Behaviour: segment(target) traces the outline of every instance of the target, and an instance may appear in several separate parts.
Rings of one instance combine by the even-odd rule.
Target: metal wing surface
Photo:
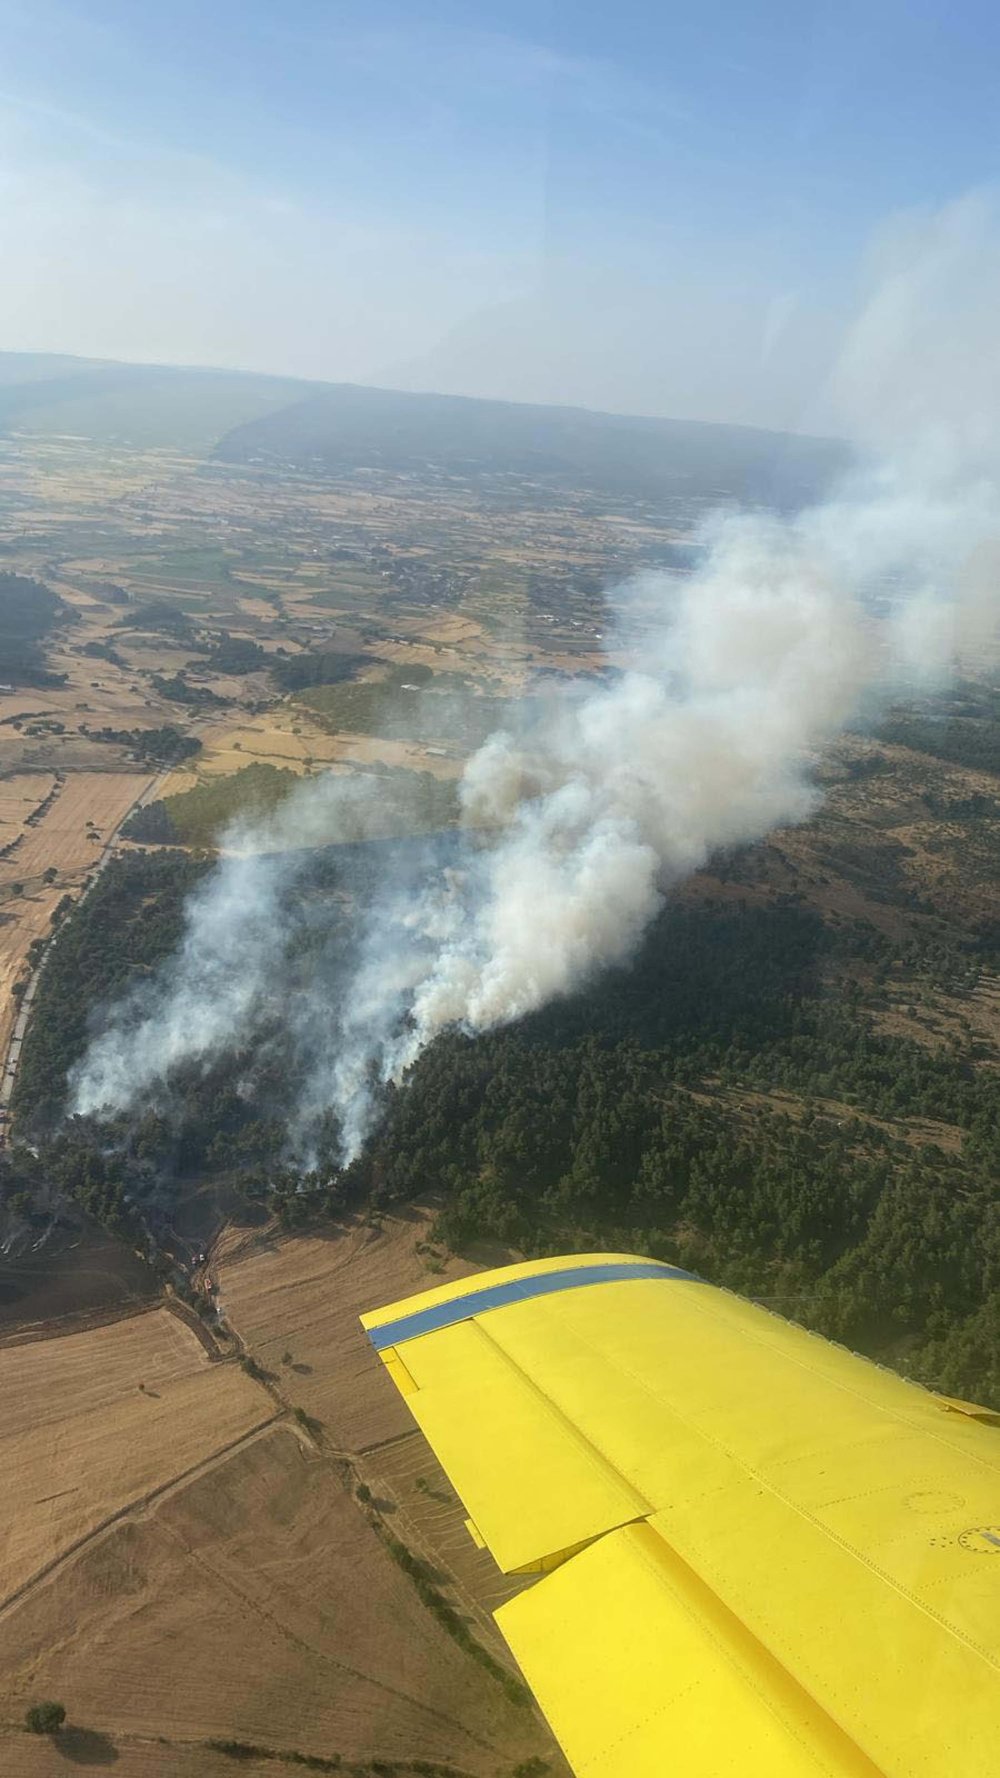
[[[362,1323],[469,1511],[471,1531],[505,1572],[538,1576],[497,1612],[497,1621],[577,1774],[587,1778],[705,1778],[993,1778],[1000,1769],[1000,1427],[986,1410],[937,1397],[755,1305],[669,1266],[624,1255],[593,1254],[532,1262],[462,1280],[365,1316]]]

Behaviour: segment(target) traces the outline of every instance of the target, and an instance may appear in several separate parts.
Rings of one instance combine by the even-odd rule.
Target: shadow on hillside
[[[118,1752],[110,1738],[103,1732],[75,1725],[68,1725],[52,1738],[54,1747],[67,1761],[80,1766],[106,1766],[115,1763],[119,1758]]]

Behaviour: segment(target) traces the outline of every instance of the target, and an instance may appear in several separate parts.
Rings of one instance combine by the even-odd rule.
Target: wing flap
[[[500,1569],[510,1573],[542,1570],[567,1551],[651,1511],[650,1505],[488,1336],[475,1321],[463,1321],[406,1344],[406,1370],[413,1387],[406,1395],[407,1405],[445,1468]]]
[[[561,1567],[503,1608],[499,1622],[579,1772],[619,1778],[676,1772],[766,1778],[817,1771],[894,1778],[992,1778],[1000,1767],[1000,1434],[985,1411],[945,1401],[749,1303],[663,1267],[623,1272],[618,1258],[581,1288],[575,1261],[546,1261],[544,1290],[519,1266],[513,1296],[498,1273],[449,1293],[443,1321],[431,1293],[419,1300],[416,1330],[407,1303],[379,1313],[381,1327],[398,1329],[413,1411],[500,1566],[511,1572]],[[677,1746],[663,1738],[662,1696],[683,1726]],[[730,1753],[730,1718],[755,1759]]]
[[[674,1554],[650,1524],[636,1524],[609,1534],[501,1608],[496,1619],[570,1762],[581,1778],[663,1778],[669,1773],[702,1778],[881,1778],[881,1774]]]

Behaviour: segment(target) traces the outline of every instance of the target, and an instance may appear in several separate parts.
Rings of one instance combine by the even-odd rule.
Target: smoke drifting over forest
[[[461,834],[391,853],[378,895],[354,911],[349,960],[288,986],[297,925],[287,914],[308,848],[379,832],[378,781],[328,776],[307,782],[262,827],[228,834],[225,855],[189,903],[184,944],[160,977],[109,1012],[73,1082],[76,1111],[119,1112],[163,1094],[176,1064],[200,1065],[283,1024],[301,1060],[301,1094],[289,1120],[292,1146],[304,1156],[323,1117],[337,1116],[346,1159],[361,1149],[382,1082],[399,1081],[434,1036],[450,1026],[477,1033],[521,1017],[629,957],[673,886],[718,851],[809,816],[818,798],[809,773],[817,751],[851,721],[909,685],[942,682],[957,652],[996,633],[1000,525],[1000,249],[988,204],[970,199],[883,242],[877,279],[843,356],[835,391],[865,462],[828,502],[784,521],[766,514],[722,513],[705,532],[701,567],[686,579],[652,575],[621,591],[619,647],[629,665],[610,683],[556,692],[541,708],[535,700],[470,758],[461,783]]]

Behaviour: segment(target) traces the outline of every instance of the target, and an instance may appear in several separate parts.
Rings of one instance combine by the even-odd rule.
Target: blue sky
[[[629,409],[796,425],[821,417],[823,380],[880,239],[967,190],[993,186],[1000,171],[1000,13],[988,4],[704,0],[666,3],[344,5],[310,0],[92,1],[0,0],[0,346],[209,363]]]

